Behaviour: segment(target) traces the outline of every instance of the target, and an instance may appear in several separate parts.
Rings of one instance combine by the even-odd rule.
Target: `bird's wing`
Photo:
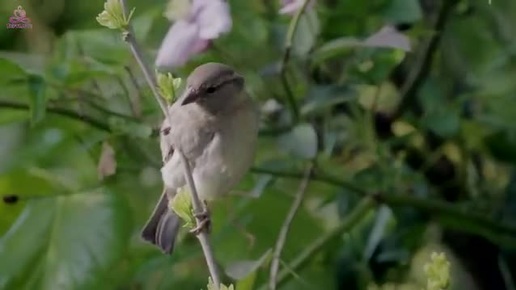
[[[171,113],[171,127],[167,120],[162,125],[160,137],[160,144],[163,161],[162,175],[166,186],[177,188],[185,184],[183,169],[180,157],[175,149],[181,150],[191,164],[192,168],[197,160],[209,146],[213,140],[217,129],[210,119],[203,117],[203,115],[185,108],[182,110],[173,110]]]

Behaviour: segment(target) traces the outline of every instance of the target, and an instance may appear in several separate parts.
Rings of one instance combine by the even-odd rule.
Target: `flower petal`
[[[199,29],[197,24],[184,21],[177,21],[169,30],[162,43],[157,56],[155,63],[157,67],[175,68],[183,65],[195,54],[199,53],[207,48],[208,44],[206,40],[200,39],[198,33]]]
[[[230,31],[232,26],[232,21],[230,13],[230,7],[226,1],[218,0],[194,0],[193,8],[194,16],[194,20],[199,26],[199,36],[203,39],[216,39],[222,34]]]
[[[286,0],[282,0],[281,3],[281,7],[279,11],[280,14],[286,14],[290,15],[296,13],[303,5],[305,0]],[[307,1],[311,2],[307,4],[309,9],[310,8],[314,5],[315,1],[316,0],[306,0]]]

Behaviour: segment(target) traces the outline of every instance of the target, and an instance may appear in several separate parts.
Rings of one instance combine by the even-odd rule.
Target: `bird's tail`
[[[145,241],[149,242],[158,247],[166,254],[171,254],[173,251],[175,242],[180,226],[180,219],[168,206],[169,196],[174,196],[170,194],[167,194],[167,190],[165,189],[152,214],[143,228],[141,236]]]

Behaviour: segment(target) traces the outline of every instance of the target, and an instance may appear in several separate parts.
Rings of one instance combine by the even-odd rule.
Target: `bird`
[[[200,199],[206,203],[227,194],[232,188],[238,184],[253,164],[256,152],[259,126],[259,110],[257,104],[246,90],[245,79],[230,66],[222,63],[211,62],[200,65],[191,72],[186,81],[186,87],[182,95],[168,108],[170,121],[165,118],[160,127],[160,147],[163,159],[161,173],[164,185],[163,193],[141,232],[143,240],[152,244],[166,254],[172,254],[181,223],[178,215],[171,210],[168,205],[179,189],[187,185],[179,152],[183,153],[188,161],[192,170],[192,176]]]

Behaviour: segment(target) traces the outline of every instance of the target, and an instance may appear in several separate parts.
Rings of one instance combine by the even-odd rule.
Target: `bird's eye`
[[[171,127],[167,127],[161,130],[161,132],[164,133],[162,134],[166,136],[167,135],[170,133]]]
[[[216,87],[208,87],[206,90],[207,93],[211,94],[215,92],[216,91]]]

